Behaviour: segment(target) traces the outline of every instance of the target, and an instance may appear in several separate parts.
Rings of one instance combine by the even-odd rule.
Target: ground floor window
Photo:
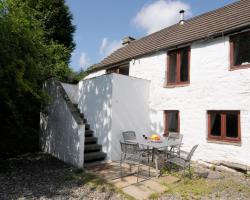
[[[164,113],[164,136],[168,136],[169,134],[169,132],[178,132],[179,134],[180,126],[179,111],[177,110],[165,110]]]
[[[240,111],[208,111],[208,140],[213,140],[229,142],[239,142],[241,141],[240,118]]]

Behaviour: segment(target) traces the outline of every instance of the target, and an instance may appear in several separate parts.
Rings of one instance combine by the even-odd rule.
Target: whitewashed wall
[[[78,84],[75,85],[73,84],[62,83],[62,85],[66,92],[72,102],[72,103],[77,104],[78,102],[79,95]]]
[[[95,78],[84,80],[79,83],[80,93],[79,103],[78,106],[87,119],[90,126],[94,133],[98,138],[98,143],[102,145],[102,149],[107,155],[108,160],[120,160],[120,140],[122,131],[133,130],[139,133],[143,133],[148,130],[147,126],[149,125],[148,112],[148,88],[149,82],[141,79],[126,76],[117,74],[109,74],[100,76]]]
[[[80,119],[75,116],[71,110],[75,108],[69,101],[65,99],[62,86],[60,86],[60,83],[52,82],[49,81],[45,83],[45,89],[49,94],[51,98],[51,102],[46,111],[47,112],[41,113],[40,122],[41,131],[40,140],[41,149],[45,152],[49,153],[63,161],[71,164],[78,167],[83,167],[84,161],[84,153],[85,125],[81,123]]]
[[[156,54],[138,59],[134,62],[130,62],[130,76],[151,80],[150,89],[150,108],[151,130],[148,131],[163,134],[163,110],[180,110],[180,131],[184,136],[184,148],[188,149],[196,144],[200,144],[194,156],[195,159],[202,159],[206,161],[210,161],[223,160],[237,162],[250,165],[249,153],[250,151],[250,76],[250,69],[245,69],[229,71],[229,38],[225,37],[217,39],[193,44],[191,48],[190,85],[185,87],[163,88],[165,80],[166,58],[166,52],[160,52]],[[241,110],[241,129],[242,141],[240,146],[236,146],[231,144],[219,144],[207,142],[207,110]]]
[[[88,75],[84,78],[84,80],[92,78],[103,75],[106,73],[106,70],[101,70],[96,72],[95,72]]]
[[[109,155],[110,149],[111,127],[111,119],[112,85],[112,74],[108,75],[105,75],[85,80],[79,82],[79,102],[78,107],[87,119],[89,125],[90,123],[91,130],[93,130],[96,137],[98,137],[98,143],[102,145],[102,150]]]
[[[113,79],[112,102],[112,116],[111,143],[111,160],[120,160],[120,140],[122,140],[121,132],[130,130],[135,131],[138,137],[142,137],[143,134],[148,134],[149,126],[149,108],[148,104],[149,86],[150,81],[142,79],[126,76],[118,74],[113,74]]]

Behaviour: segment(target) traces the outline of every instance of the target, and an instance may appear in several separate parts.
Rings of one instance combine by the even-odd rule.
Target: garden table
[[[127,140],[127,142],[136,143],[137,143],[142,146],[149,148],[147,149],[152,148],[153,150],[153,155],[155,163],[156,172],[156,176],[159,177],[160,175],[159,165],[158,163],[159,159],[158,150],[164,150],[170,147],[171,150],[173,146],[174,147],[179,145],[182,143],[178,140],[170,140],[162,138],[161,139],[159,142],[154,142],[148,139],[140,138],[133,140]]]

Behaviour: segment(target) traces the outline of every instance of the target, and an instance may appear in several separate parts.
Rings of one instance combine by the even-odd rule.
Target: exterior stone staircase
[[[91,165],[92,164],[97,164],[105,160],[106,156],[107,155],[103,152],[102,151],[102,145],[99,145],[97,142],[97,137],[94,137],[94,131],[90,129],[90,125],[87,123],[87,119],[85,118],[83,113],[81,113],[77,106],[77,104],[74,104],[75,107],[82,120],[85,125],[85,136],[84,155],[84,165],[87,166]]]

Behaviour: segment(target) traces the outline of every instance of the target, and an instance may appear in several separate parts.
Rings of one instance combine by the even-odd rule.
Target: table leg
[[[155,166],[156,170],[156,177],[158,178],[160,176],[160,172],[158,164],[160,164],[158,162],[159,158],[158,155],[154,155]]]

